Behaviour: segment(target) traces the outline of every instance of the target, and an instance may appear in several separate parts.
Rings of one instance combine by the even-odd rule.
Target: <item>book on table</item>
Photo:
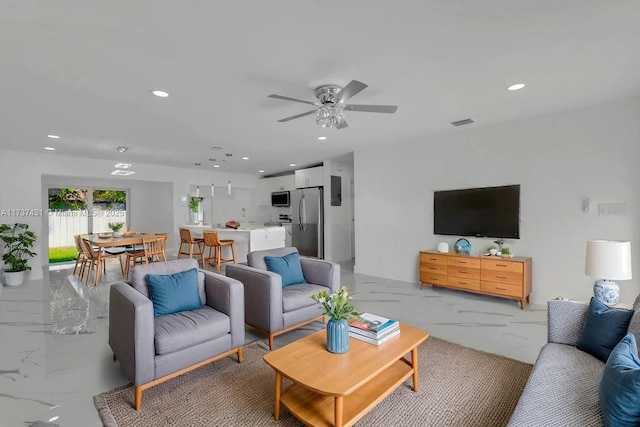
[[[377,341],[392,333],[399,331],[399,322],[396,320],[368,313],[364,313],[356,317],[349,319],[349,329],[350,333],[357,334],[371,339]]]
[[[398,328],[392,331],[392,332],[385,335],[381,338],[377,339],[372,338],[353,332],[349,331],[349,336],[356,339],[375,345],[380,345],[392,338],[400,334],[400,329]]]

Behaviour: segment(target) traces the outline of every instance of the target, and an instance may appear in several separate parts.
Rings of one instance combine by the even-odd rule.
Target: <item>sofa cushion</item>
[[[283,307],[283,312],[288,312],[314,305],[318,304],[310,298],[312,295],[322,290],[328,291],[326,287],[320,285],[308,284],[297,284],[288,286],[282,289]]]
[[[282,248],[278,248],[265,250],[255,251],[250,252],[247,256],[247,264],[251,267],[260,269],[264,270],[268,270],[264,258],[266,256],[270,256],[281,257],[293,253],[298,253],[297,249],[293,247],[284,247]]]
[[[605,362],[613,349],[624,336],[625,336],[633,311],[619,308],[611,308],[595,298],[591,297],[589,308],[581,334],[577,344],[577,348],[590,354]]]
[[[160,355],[169,353],[194,346],[201,343],[214,339],[230,332],[230,320],[228,316],[206,305],[200,309],[189,311],[185,311],[173,314],[158,317],[154,319],[155,331],[155,346],[156,354]]]
[[[157,262],[146,264],[140,264],[135,266],[131,274],[131,286],[147,298],[150,298],[147,281],[146,283],[146,274],[158,274],[160,275],[171,274],[188,270],[192,268],[198,268],[199,264],[197,260],[193,258],[180,259],[163,262]],[[198,283],[201,300],[204,305],[206,301],[204,278],[204,273],[198,271]]]
[[[299,255],[296,251],[282,257],[268,256],[264,256],[264,261],[269,271],[279,274],[282,279],[282,287],[284,287],[295,284],[306,283],[302,270]]]
[[[599,389],[600,403],[604,420],[606,426],[626,427],[640,425],[640,362],[638,355],[636,341],[633,334],[629,333],[618,343],[611,353],[605,366]]]
[[[153,306],[154,312],[154,317],[162,316],[183,311],[193,310],[201,308],[203,304],[200,298],[198,286],[198,270],[195,268],[189,270],[177,273],[166,275],[147,274],[146,277]]]

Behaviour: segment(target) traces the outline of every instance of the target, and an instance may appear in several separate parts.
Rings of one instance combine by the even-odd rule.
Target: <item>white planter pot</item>
[[[4,274],[4,280],[6,285],[9,286],[18,286],[22,284],[24,280],[24,271],[16,272],[9,272],[5,271]]]

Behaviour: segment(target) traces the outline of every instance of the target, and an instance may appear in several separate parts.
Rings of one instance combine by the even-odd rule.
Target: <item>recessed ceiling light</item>
[[[264,173],[266,171],[262,170],[257,171],[260,173]]]
[[[294,167],[297,165],[294,163],[289,164],[290,167]]]
[[[328,138],[325,136],[321,136],[316,139],[320,140],[325,140]]]
[[[116,168],[121,169],[127,169],[132,167],[132,164],[126,163],[117,163],[113,166]]]
[[[56,149],[53,147],[47,146],[45,147],[44,148],[44,149],[49,151],[53,151]]]
[[[249,160],[249,157],[245,156],[246,157],[242,157],[242,160]]]
[[[111,175],[126,176],[132,175],[135,174],[135,171],[116,170],[115,170],[111,172]]]
[[[164,98],[169,96],[169,95],[166,91],[158,90],[153,90],[150,92],[156,96]]]
[[[213,167],[215,168],[219,168],[220,166],[221,165],[214,164]]]
[[[50,134],[46,136],[49,138],[54,139],[60,139],[60,136],[51,134]]]
[[[128,147],[120,146],[118,148],[117,146],[117,151],[121,153],[123,153],[127,151],[128,151]]]
[[[514,91],[519,90],[525,87],[526,85],[522,83],[517,83],[519,84],[514,84],[509,86],[507,89],[510,91]]]

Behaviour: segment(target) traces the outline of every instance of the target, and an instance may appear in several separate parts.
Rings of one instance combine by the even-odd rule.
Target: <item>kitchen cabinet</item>
[[[295,172],[295,187],[300,188],[315,187],[324,186],[324,173],[322,165],[317,167],[297,170]]]
[[[285,245],[285,231],[284,227],[267,227],[263,228],[259,228],[250,230],[249,245],[249,251],[263,250],[284,247]]]
[[[532,288],[532,258],[526,257],[502,258],[443,253],[428,251],[421,251],[419,255],[419,272],[421,288],[426,284],[430,284],[435,287],[444,287],[518,300],[523,310],[528,301]]]
[[[290,190],[295,189],[295,178],[293,174],[287,175],[260,179],[257,184],[256,191],[256,203],[260,206],[271,206],[271,193],[275,191]]]

